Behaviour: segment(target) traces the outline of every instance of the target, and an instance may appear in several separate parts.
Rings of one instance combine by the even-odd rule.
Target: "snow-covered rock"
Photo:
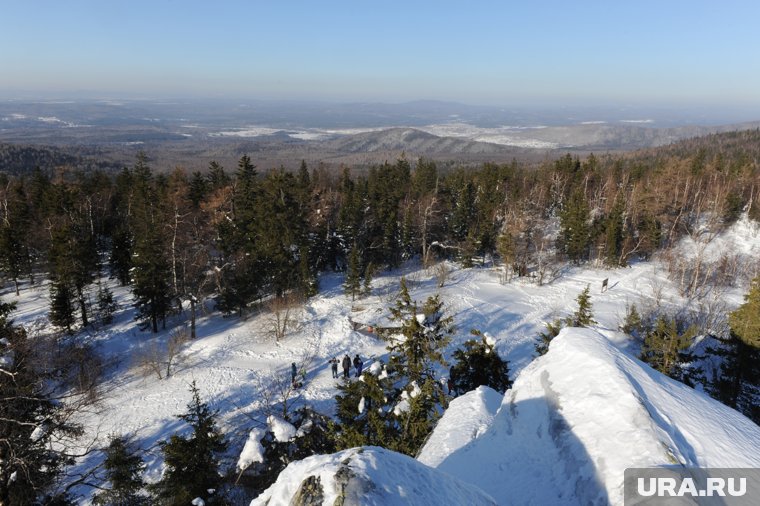
[[[287,442],[291,440],[296,436],[297,430],[292,424],[274,415],[270,415],[267,419],[267,421],[269,428],[273,433],[275,438],[278,442]]]
[[[647,467],[677,464],[705,467],[760,467],[760,427],[736,411],[683,384],[666,377],[619,349],[601,334],[591,329],[566,328],[552,341],[548,353],[525,368],[507,393],[489,429],[464,446],[453,445],[447,455],[442,444],[431,449],[431,441],[460,441],[470,437],[471,426],[467,423],[440,423],[421,454],[421,459],[462,480],[477,485],[502,504],[622,504],[624,469],[632,467]],[[454,408],[460,413],[476,400],[466,398],[463,406]],[[475,407],[483,413],[487,408]]]
[[[504,395],[491,388],[482,386],[474,390],[454,399],[450,403],[442,418],[437,422],[436,429],[431,435],[417,458],[421,462],[430,466],[435,467],[448,456],[480,435],[487,430],[493,421],[494,416],[501,404]]]
[[[373,506],[456,505],[476,506],[497,504],[489,496],[476,487],[427,466],[407,456],[377,447],[365,447],[346,450],[330,455],[319,455],[289,464],[272,486],[251,502],[251,506],[295,504],[326,505],[343,504]]]
[[[264,461],[264,453],[265,451],[261,441],[265,434],[263,430],[259,429],[253,429],[250,433],[237,462],[237,469],[240,471],[247,469],[252,463]]]

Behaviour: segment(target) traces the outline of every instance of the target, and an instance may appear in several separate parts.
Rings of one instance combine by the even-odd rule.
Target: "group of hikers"
[[[353,362],[347,353],[340,362],[335,356],[327,362],[331,365],[332,378],[340,378],[338,371],[339,363],[343,370],[342,378],[350,379],[350,371],[352,364],[355,370],[355,377],[361,377],[364,364],[358,353],[353,360]],[[448,395],[456,395],[454,382],[452,378],[441,377],[439,381],[443,390],[448,390]],[[295,362],[291,363],[291,379],[294,388],[299,388],[302,384],[299,380],[299,372]],[[306,375],[301,370],[301,376],[304,377]]]
[[[338,371],[339,363],[342,367],[343,371],[343,378],[349,378],[352,364],[355,370],[355,377],[360,377],[363,369],[364,362],[357,353],[352,361],[348,354],[346,354],[341,361],[334,357],[329,360],[331,367],[333,378],[339,378]],[[299,388],[303,382],[298,380],[306,377],[304,371],[299,371],[295,361],[291,365],[291,382],[294,388]]]
[[[352,361],[347,353],[340,361],[335,357],[329,360],[331,367],[333,378],[339,378],[338,371],[339,362],[343,370],[343,378],[350,378],[350,371],[352,364],[355,369],[355,377],[359,377],[361,376],[364,363],[357,353]]]

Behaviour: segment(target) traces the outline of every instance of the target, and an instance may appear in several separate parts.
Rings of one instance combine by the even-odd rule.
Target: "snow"
[[[357,409],[359,414],[361,414],[364,412],[365,408],[365,399],[366,398],[362,397],[359,402]]]
[[[420,130],[436,136],[464,138],[474,141],[517,147],[541,149],[553,149],[561,146],[557,143],[531,138],[525,136],[526,131],[546,128],[542,126],[524,127],[505,126],[490,128],[478,127],[464,122],[452,122],[441,124],[435,124],[416,128]]]
[[[410,407],[410,399],[418,396],[422,392],[416,381],[412,381],[410,385],[411,391],[405,390],[401,392],[401,399],[395,406],[393,411],[396,416],[399,416],[403,413],[407,412]]]
[[[274,415],[270,415],[267,419],[269,430],[273,432],[275,439],[279,442],[287,442],[295,438],[297,431],[293,425],[286,421]]]
[[[432,467],[436,467],[449,455],[463,447],[471,441],[481,435],[491,424],[503,398],[502,394],[486,386],[482,386],[474,390],[452,400],[441,419],[437,423],[436,428],[416,458],[421,462]]]
[[[407,456],[377,447],[365,447],[345,450],[331,455],[319,455],[289,464],[272,486],[251,502],[251,506],[278,505],[291,504],[302,483],[310,476],[318,477],[323,492],[322,501],[302,503],[328,505],[338,504],[339,497],[344,500],[339,504],[361,504],[367,506],[405,506],[443,504],[452,504],[473,506],[498,504],[486,494],[475,487],[427,466]]]
[[[45,425],[40,425],[36,427],[35,428],[30,435],[30,439],[34,442],[36,442],[42,438],[46,434],[47,430],[44,426]]]
[[[489,427],[473,439],[470,424],[440,423],[420,456],[420,460],[481,488],[502,504],[622,504],[623,474],[626,468],[674,465],[709,467],[760,467],[760,428],[738,412],[681,383],[664,376],[623,351],[595,329],[565,328],[551,343],[548,353],[525,368],[505,396]],[[477,405],[477,399],[466,398],[465,406],[474,404],[475,418],[487,418],[488,409]],[[444,446],[448,440],[456,442],[447,454]],[[473,440],[463,446],[456,444],[468,438]],[[456,406],[454,416],[465,410]]]
[[[265,433],[262,429],[253,429],[249,434],[248,438],[241,452],[236,466],[239,471],[242,471],[248,468],[251,464],[264,461],[264,448],[260,441],[264,437]]]
[[[384,369],[382,363],[378,362],[373,362],[369,367],[367,370],[372,374],[376,376],[380,374]]]
[[[202,498],[198,497],[198,498],[193,499],[191,503],[192,506],[205,506],[205,502]]]

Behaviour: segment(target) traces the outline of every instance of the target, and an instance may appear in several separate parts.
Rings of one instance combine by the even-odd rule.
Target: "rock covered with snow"
[[[601,334],[591,329],[566,328],[552,341],[548,353],[525,368],[505,396],[489,428],[463,447],[453,444],[448,454],[442,444],[434,450],[427,444],[420,459],[454,476],[480,487],[502,504],[623,504],[623,470],[632,467],[647,467],[677,464],[705,467],[760,467],[760,428],[741,414],[689,387],[665,376],[622,351]],[[440,423],[429,441],[460,441],[471,437],[469,424]],[[478,405],[475,399],[467,398],[465,403]],[[483,413],[487,408],[475,407]]]
[[[254,429],[250,432],[237,463],[237,469],[240,471],[247,469],[251,464],[264,461],[264,453],[265,451],[261,441],[265,434],[264,430],[258,429]]]
[[[336,504],[376,506],[405,506],[442,504],[458,504],[471,506],[496,505],[495,501],[476,487],[427,466],[407,456],[377,447],[352,448],[329,455],[318,455],[289,464],[272,486],[251,502],[251,506],[270,506],[287,504],[332,505]]]
[[[292,424],[274,415],[270,415],[267,419],[269,429],[274,435],[276,441],[281,442],[287,442],[291,440],[296,436],[297,430]]]
[[[417,458],[421,462],[432,467],[436,466],[449,455],[461,448],[487,430],[493,421],[494,417],[500,406],[504,395],[487,386],[482,386],[474,390],[452,400],[441,419],[437,422],[436,429],[428,439]]]

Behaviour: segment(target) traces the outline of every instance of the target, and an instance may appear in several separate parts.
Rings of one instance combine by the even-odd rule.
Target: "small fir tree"
[[[626,316],[620,328],[625,333],[639,338],[644,330],[644,324],[635,304],[633,304],[627,307]]]
[[[219,456],[226,450],[227,445],[216,424],[217,412],[211,410],[206,403],[201,402],[198,388],[193,380],[190,389],[193,397],[188,405],[188,412],[177,417],[190,426],[192,432],[188,438],[173,434],[169,440],[160,444],[165,462],[166,470],[161,481],[152,486],[153,498],[156,504],[171,506],[185,506],[198,497],[202,498],[206,504],[211,505],[221,501],[219,494],[210,494],[208,490],[217,490],[222,482],[218,472]]]
[[[578,307],[574,314],[569,319],[569,325],[575,327],[587,327],[598,323],[593,319],[592,306],[590,299],[590,285],[586,285],[588,286],[580,293],[576,299]]]
[[[472,334],[481,338],[477,340],[472,339],[465,342],[464,347],[456,350],[453,354],[455,363],[450,370],[450,378],[457,392],[467,392],[475,389],[482,385],[487,386],[503,393],[512,386],[509,377],[508,363],[499,356],[494,347],[480,331],[472,330]]]
[[[106,478],[110,484],[110,488],[99,493],[94,497],[93,504],[101,506],[140,506],[148,504],[148,498],[140,494],[144,485],[141,476],[144,466],[143,460],[134,450],[128,439],[122,436],[114,436],[105,450],[106,457],[103,465],[105,472]]]
[[[688,348],[696,334],[696,327],[691,326],[682,331],[677,320],[660,316],[655,323],[653,328],[646,333],[642,347],[640,358],[657,370],[675,379],[681,379],[678,366],[685,361],[681,354]]]
[[[114,299],[113,293],[112,292],[106,283],[98,283],[97,304],[98,311],[97,316],[102,325],[110,325],[113,321],[114,315],[118,308],[118,306]]]
[[[550,343],[560,332],[565,325],[566,322],[557,318],[554,322],[546,323],[546,330],[538,335],[538,339],[535,345],[535,350],[539,356],[546,354],[548,351]]]

